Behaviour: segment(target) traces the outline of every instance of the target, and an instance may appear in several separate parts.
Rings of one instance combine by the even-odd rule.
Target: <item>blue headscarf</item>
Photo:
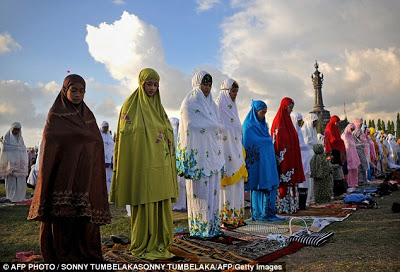
[[[259,190],[263,189],[272,190],[276,190],[279,183],[279,179],[274,149],[268,127],[264,118],[263,120],[259,121],[257,117],[257,112],[268,107],[263,101],[258,100],[256,101],[252,101],[251,108],[243,123],[243,145],[246,151],[246,166],[249,176],[248,175],[247,189],[252,190]]]

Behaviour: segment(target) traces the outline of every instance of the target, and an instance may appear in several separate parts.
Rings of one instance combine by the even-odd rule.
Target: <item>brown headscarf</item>
[[[48,114],[47,121],[43,134],[43,147],[37,183],[28,218],[32,220],[47,221],[54,217],[88,217],[91,223],[100,225],[110,223],[111,218],[107,196],[104,162],[104,150],[102,137],[97,127],[96,119],[91,111],[83,101],[78,106],[69,101],[67,97],[68,88],[75,83],[85,84],[84,79],[78,75],[69,75],[64,79],[63,86]]]

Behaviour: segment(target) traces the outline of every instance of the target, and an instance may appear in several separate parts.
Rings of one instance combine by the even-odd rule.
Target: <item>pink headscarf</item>
[[[358,118],[356,118],[353,120],[353,125],[354,123],[355,127],[361,129],[361,126],[363,122],[362,119]]]
[[[347,161],[347,168],[350,169],[357,169],[360,163],[360,161],[359,157],[357,153],[356,146],[353,134],[352,133],[352,129],[356,129],[356,127],[353,123],[349,123],[346,127],[341,137],[343,140],[345,144]]]
[[[369,160],[368,154],[369,152],[369,145],[366,136],[365,132],[364,134],[363,120],[359,118],[355,118],[353,121],[354,125],[356,126],[355,135],[364,145],[364,153],[367,159],[368,162]]]

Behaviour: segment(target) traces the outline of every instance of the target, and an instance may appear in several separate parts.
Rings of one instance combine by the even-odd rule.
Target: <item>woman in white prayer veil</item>
[[[314,154],[313,150],[313,146],[317,144],[322,144],[323,146],[323,141],[319,140],[317,132],[316,127],[318,123],[318,117],[317,115],[313,113],[309,113],[304,119],[304,123],[301,129],[302,134],[304,139],[304,142],[310,147],[311,153],[311,159]],[[308,204],[314,202],[314,184],[313,178],[312,178],[308,175],[306,175],[306,182],[308,185],[308,189],[307,202]],[[323,138],[322,134],[321,135]]]
[[[18,122],[14,122],[9,131],[5,134],[0,155],[0,176],[5,177],[5,182],[6,198],[11,200],[11,202],[20,202],[24,201],[26,194],[26,178],[28,175],[28,156],[27,151],[21,132],[21,124]]]
[[[375,138],[377,143],[379,156],[378,165],[379,166],[377,166],[381,174],[383,175],[387,168],[387,158],[385,152],[385,148],[383,142],[383,136],[381,132],[382,131],[377,131],[376,134]]]
[[[105,161],[106,177],[107,191],[108,195],[110,194],[110,190],[112,177],[113,173],[113,162],[114,146],[115,144],[111,134],[109,130],[109,124],[107,121],[103,121],[100,128],[101,135],[103,139],[104,149]]]
[[[27,183],[33,186],[33,189],[36,185],[37,179],[39,171],[40,165],[40,161],[42,150],[42,138],[39,143],[38,153],[36,158],[36,162],[32,167],[31,165],[31,170],[28,177]]]
[[[399,169],[400,167],[400,165],[398,165],[396,164],[397,158],[397,142],[392,141],[395,139],[393,135],[392,134],[388,134],[387,138],[388,156],[388,164],[389,168],[395,169]]]
[[[318,117],[317,115],[313,113],[309,113],[304,119],[304,123],[301,129],[303,136],[304,140],[312,150],[312,147],[316,144],[323,144],[323,142],[318,139],[318,135],[317,132],[316,127],[318,123]]]
[[[185,98],[182,103],[180,111],[181,115],[179,127],[178,142],[176,155],[176,159],[178,174],[186,179],[188,221],[190,236],[201,238],[209,238],[221,235],[219,202],[221,175],[225,161],[223,153],[221,134],[223,125],[219,115],[218,107],[213,100],[211,92],[212,82],[212,78],[210,74],[204,71],[198,71],[192,79],[192,89]]]
[[[173,210],[178,211],[185,211],[187,210],[186,197],[186,180],[182,177],[178,176],[177,178],[179,193],[179,195],[177,199],[177,202],[172,204],[172,206]],[[171,124],[173,131],[175,139],[174,143],[177,143],[178,132],[179,128],[179,119],[175,117],[170,117],[169,120]]]
[[[313,154],[310,147],[308,145],[305,141],[303,135],[300,125],[300,124],[303,119],[302,115],[300,113],[296,112],[291,112],[290,114],[292,121],[293,125],[295,128],[298,135],[300,148],[301,152],[302,162],[303,167],[304,175],[306,179],[304,183],[299,184],[299,189],[302,188],[307,189],[307,197],[305,205],[306,204],[307,205],[310,199],[311,193],[308,192],[308,190],[311,191],[311,189],[309,183],[309,178],[311,174],[310,162]],[[303,211],[305,209],[304,205],[303,207]],[[299,190],[299,194],[300,192],[302,190]],[[299,208],[302,209],[302,207]]]
[[[236,104],[236,98],[239,88],[237,82],[231,78],[223,81],[219,95],[216,101],[224,127],[222,134],[223,151],[225,159],[225,171],[221,180],[220,203],[220,211],[222,224],[228,228],[237,228],[245,225],[244,218],[244,182],[248,176],[244,159],[242,140],[242,133],[243,129],[240,121]]]

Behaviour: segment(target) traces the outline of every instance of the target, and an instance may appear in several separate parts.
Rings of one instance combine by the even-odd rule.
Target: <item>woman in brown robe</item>
[[[40,230],[40,245],[41,253],[45,262],[97,262],[102,261],[102,256],[100,232],[100,225],[110,223],[111,219],[107,197],[107,193],[104,164],[104,154],[103,141],[97,126],[95,117],[83,100],[85,92],[85,80],[78,75],[69,75],[64,79],[63,86],[48,114],[46,125],[43,134],[43,147],[37,183],[33,200],[29,212],[28,219],[41,221]]]

